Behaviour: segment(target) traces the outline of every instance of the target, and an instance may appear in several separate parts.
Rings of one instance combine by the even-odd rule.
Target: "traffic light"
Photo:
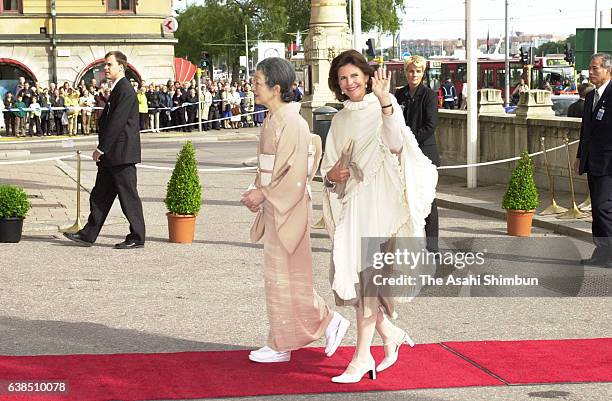
[[[374,43],[374,39],[373,38],[369,38],[366,42],[367,47],[366,51],[366,55],[372,58],[375,57]]]
[[[524,47],[521,47],[520,50],[520,60],[523,65],[527,65],[529,61],[529,55],[528,51],[525,50]]]
[[[212,64],[209,53],[208,51],[203,51],[201,54],[201,67],[204,69],[208,69],[206,68],[212,67]]]
[[[566,42],[565,47],[565,56],[564,60],[571,64],[574,64],[574,53],[571,47],[570,43]]]

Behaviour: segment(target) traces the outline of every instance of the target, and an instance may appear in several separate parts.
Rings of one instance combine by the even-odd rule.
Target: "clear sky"
[[[566,36],[575,32],[576,27],[593,27],[595,17],[595,0],[509,0],[510,30],[531,34],[548,33],[561,36]],[[403,17],[402,39],[428,38],[432,39],[455,38],[464,37],[465,0],[435,0],[431,1],[423,0],[406,0],[406,11]],[[478,36],[484,38],[489,30],[491,38],[497,38],[504,34],[504,18],[505,0],[473,0],[478,18],[476,26]],[[607,11],[605,24],[610,27],[610,8],[612,8],[612,0],[598,0],[598,9]]]

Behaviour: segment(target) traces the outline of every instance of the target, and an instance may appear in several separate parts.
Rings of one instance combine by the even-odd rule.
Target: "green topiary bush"
[[[200,210],[202,202],[202,189],[199,178],[197,165],[197,161],[195,157],[195,150],[191,142],[187,141],[179,154],[170,180],[167,187],[167,192],[165,200],[165,205],[170,213],[181,215],[197,215]]]
[[[521,158],[513,171],[505,194],[503,199],[502,206],[504,209],[517,210],[535,210],[539,204],[537,188],[533,179],[533,168],[531,158],[525,150],[521,155]]]
[[[0,185],[0,218],[25,218],[31,206],[27,196],[24,190],[18,187],[10,185]]]

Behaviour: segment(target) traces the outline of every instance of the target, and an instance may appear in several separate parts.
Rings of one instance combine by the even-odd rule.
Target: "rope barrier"
[[[511,158],[472,164],[445,166],[438,167],[438,170],[454,169],[485,166],[504,163],[519,160],[520,156]],[[64,155],[55,157],[40,159],[13,161],[0,161],[0,165],[25,164],[35,163],[73,158],[76,155]],[[257,167],[240,167],[238,168],[228,168],[206,169],[197,169],[201,172],[218,172],[241,171],[257,170]],[[155,166],[143,164],[138,164],[139,168],[158,170],[165,170],[170,171],[174,168],[167,167]],[[549,149],[545,152],[551,152],[566,147],[566,144]],[[544,151],[540,151],[529,154],[530,157],[538,156],[544,153]],[[578,139],[569,143],[568,146],[578,143]],[[83,158],[93,160],[90,156],[80,156]]]
[[[209,173],[214,172],[222,172],[241,171],[256,170],[258,167],[240,167],[238,168],[220,168],[202,169],[198,169],[199,172]],[[170,171],[174,170],[174,167],[167,167],[155,166],[143,164],[137,164],[137,167],[140,168],[155,170]],[[93,158],[90,156],[86,156],[82,155],[81,157],[93,161]]]
[[[438,167],[438,170],[445,170],[486,166],[511,162],[521,159],[521,156],[492,161],[468,164],[444,166]],[[0,162],[0,165],[36,163],[41,162],[65,159],[74,157],[74,155],[66,155],[57,157],[41,159],[16,161],[12,162]],[[243,171],[256,170],[258,167],[241,167],[239,168],[200,169],[197,170],[201,172],[214,172]],[[140,168],[159,170],[172,170],[174,168],[154,166],[143,164],[138,164]],[[199,122],[167,127],[162,127],[158,130],[168,130],[196,125],[199,125]],[[231,116],[210,120],[202,120],[202,123],[208,123],[219,122],[231,119]],[[267,109],[253,112],[239,114],[242,116],[253,115],[269,111]],[[565,144],[546,150],[546,152],[550,152],[558,150],[565,147]],[[35,142],[65,141],[67,139],[49,139],[47,140],[40,140]],[[544,153],[544,150],[528,154],[531,157],[538,156]],[[153,132],[153,130],[149,129],[140,131],[140,133],[144,133]],[[576,144],[580,141],[576,140],[569,143],[568,146]],[[19,143],[22,141],[4,142],[5,143]],[[88,137],[70,138],[73,139],[84,139]],[[304,104],[313,102],[311,101],[303,101]],[[91,160],[91,157],[81,156]]]
[[[510,158],[493,161],[485,162],[470,164],[460,165],[442,166],[438,167],[438,170],[455,169],[461,168],[478,167],[484,166],[504,163],[518,160],[522,157],[521,156]],[[545,151],[548,152],[560,149],[566,147],[565,144],[549,149]],[[544,151],[540,151],[529,154],[530,157],[536,156],[540,155],[544,153]],[[574,141],[570,142],[567,146],[570,146],[579,142],[579,139]]]
[[[9,165],[30,164],[50,161],[54,161],[73,158],[76,156],[74,155],[64,155],[62,156],[52,157],[40,159],[19,160],[17,161],[0,161],[0,165]]]

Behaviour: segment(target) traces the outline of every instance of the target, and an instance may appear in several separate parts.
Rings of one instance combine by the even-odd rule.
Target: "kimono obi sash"
[[[259,163],[260,183],[262,186],[266,186],[270,184],[272,180],[272,174],[274,166],[275,158],[275,154],[263,154],[263,153],[259,155]],[[308,158],[308,175],[310,175],[314,167],[314,158],[316,151],[315,145],[309,145]],[[310,185],[307,183],[305,191],[310,194],[311,192]]]
[[[308,157],[308,171],[307,173],[309,177],[314,167],[314,163],[315,163],[314,157],[316,152],[316,148],[313,144],[309,144]]]
[[[260,184],[263,186],[266,186],[270,184],[272,179],[272,175],[275,159],[275,154],[263,154],[263,153],[259,155],[259,158]]]

